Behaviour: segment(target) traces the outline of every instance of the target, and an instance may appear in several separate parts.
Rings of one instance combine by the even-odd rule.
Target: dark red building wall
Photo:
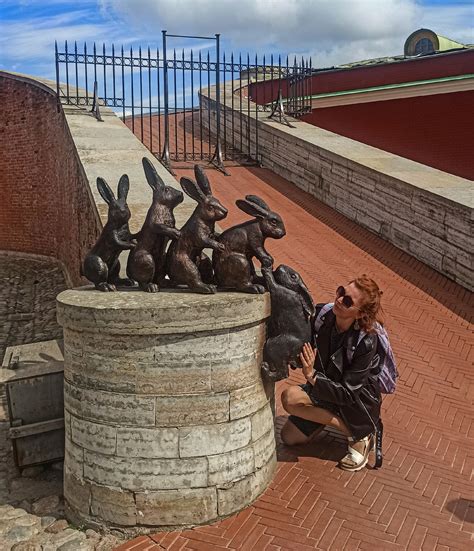
[[[305,94],[318,94],[414,81],[426,80],[474,73],[474,49],[470,49],[419,58],[347,69],[337,69],[321,72],[314,75],[304,91]],[[275,100],[278,94],[279,80],[268,81],[265,82],[252,83],[249,87],[251,99],[259,104],[268,103]],[[284,98],[289,94],[286,79],[282,83],[282,94]],[[285,66],[282,71],[287,71]]]
[[[312,113],[302,117],[304,121],[336,133],[459,176],[474,180],[474,91],[454,93],[351,105],[328,108],[314,109]]]

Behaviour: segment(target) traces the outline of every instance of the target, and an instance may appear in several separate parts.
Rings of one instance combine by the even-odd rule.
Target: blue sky
[[[220,32],[225,52],[298,54],[313,57],[313,66],[323,67],[381,56],[402,54],[405,37],[420,27],[430,28],[438,33],[464,43],[474,43],[474,2],[465,0],[172,0],[24,0],[20,1],[0,0],[0,68],[54,79],[54,40],[62,45],[66,39],[73,44],[75,39],[81,44],[94,42],[130,46],[161,46],[161,29],[166,28],[170,33],[207,35]],[[188,42],[176,39],[171,43],[178,48],[190,46],[205,49],[212,44],[205,41]]]

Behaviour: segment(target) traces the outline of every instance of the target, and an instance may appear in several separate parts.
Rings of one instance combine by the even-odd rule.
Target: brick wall
[[[465,287],[472,290],[474,278],[471,249],[472,231],[472,209],[461,202],[462,196],[468,201],[470,182],[348,139],[301,122],[293,129],[279,123],[265,121],[261,116],[258,122],[259,156],[262,164],[351,219]],[[251,112],[249,116],[244,110],[242,114],[243,124],[236,124],[234,139],[238,144],[238,132],[242,132],[244,139],[251,124],[250,136],[255,140],[255,114]],[[201,101],[211,105],[211,130],[215,132],[215,102],[211,91],[211,98],[206,90],[201,91]],[[232,109],[223,107],[222,116],[226,117],[228,128],[232,126]],[[230,105],[231,84],[226,87],[226,106]],[[447,198],[447,191],[453,197]]]
[[[0,72],[0,170],[2,185],[2,206],[0,210],[0,249],[44,255],[58,259],[66,269],[71,283],[76,285],[84,281],[80,277],[81,259],[94,242],[100,230],[100,224],[90,192],[89,186],[80,163],[62,111],[58,112],[56,98],[51,90],[34,81]]]

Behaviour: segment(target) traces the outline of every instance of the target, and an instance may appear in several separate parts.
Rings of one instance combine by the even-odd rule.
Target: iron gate
[[[175,163],[204,160],[213,163],[222,170],[227,162],[259,163],[258,125],[248,122],[250,118],[271,117],[291,126],[289,117],[299,117],[311,110],[311,61],[302,59],[291,64],[280,56],[245,56],[220,54],[220,37],[199,37],[169,34],[162,30],[163,50],[149,48],[134,50],[105,45],[79,48],[76,42],[71,50],[66,41],[62,52],[55,46],[57,96],[62,104],[90,107],[100,121],[100,106],[110,106],[151,152],[170,170]],[[171,55],[168,50],[167,39],[174,38],[198,38],[215,43],[214,54],[173,49]],[[214,89],[215,103],[200,101],[202,89]],[[232,94],[222,92],[230,84]]]

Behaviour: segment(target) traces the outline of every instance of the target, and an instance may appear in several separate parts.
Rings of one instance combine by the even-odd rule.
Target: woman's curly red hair
[[[364,299],[362,305],[360,308],[361,317],[357,320],[361,329],[368,333],[373,332],[375,323],[377,322],[383,325],[383,313],[381,303],[381,298],[383,294],[376,282],[365,274],[362,275],[350,281],[362,292]]]

